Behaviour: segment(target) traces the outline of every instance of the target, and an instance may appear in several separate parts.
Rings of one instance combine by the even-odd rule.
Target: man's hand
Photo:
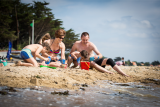
[[[95,59],[99,59],[99,56],[97,55],[94,56]]]

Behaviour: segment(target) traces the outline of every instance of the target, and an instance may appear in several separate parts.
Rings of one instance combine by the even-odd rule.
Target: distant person
[[[125,66],[125,64],[124,57],[122,57],[121,61],[116,61],[115,63],[119,66]]]
[[[92,67],[98,70],[98,71],[110,73],[112,74],[112,72],[111,72],[106,69],[105,68],[106,65],[111,65],[114,70],[115,70],[122,75],[127,76],[129,76],[125,74],[114,62],[111,58],[102,58],[102,54],[98,51],[97,47],[91,42],[89,42],[89,34],[87,32],[83,32],[81,35],[81,41],[76,41],[72,47],[71,52],[70,50],[70,54],[75,51],[77,51],[81,52],[82,50],[86,50],[89,54],[89,58],[91,67]],[[76,60],[73,60],[73,61],[74,66],[78,66],[78,64]],[[71,61],[72,59],[69,55],[68,60],[69,61]],[[93,54],[93,50],[96,54],[96,55]]]
[[[48,43],[43,43],[42,45],[38,44],[33,44],[25,46],[21,51],[20,56],[21,54],[21,58],[27,63],[24,63],[20,61],[16,61],[16,65],[19,66],[31,66],[38,67],[39,65],[36,60],[36,56],[37,57],[44,60],[45,61],[49,61],[49,58],[46,58],[40,55],[40,53],[46,53],[50,51],[50,47]]]
[[[123,58],[122,56],[122,65],[125,66],[124,56]]]

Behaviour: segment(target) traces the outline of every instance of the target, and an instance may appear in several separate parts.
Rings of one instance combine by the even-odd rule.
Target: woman
[[[61,29],[60,29],[56,31],[55,34],[55,39],[50,39],[43,41],[49,43],[51,49],[49,53],[47,53],[49,55],[44,54],[46,53],[43,54],[42,55],[42,56],[47,57],[49,56],[47,55],[51,56],[51,60],[52,59],[49,65],[48,63],[48,66],[56,67],[60,67],[62,62],[62,64],[65,64],[65,45],[62,41],[64,38],[66,34],[65,30]],[[57,56],[60,51],[61,49],[61,59],[62,59],[61,63],[56,60],[58,60]],[[44,64],[46,62],[43,61],[42,63]]]

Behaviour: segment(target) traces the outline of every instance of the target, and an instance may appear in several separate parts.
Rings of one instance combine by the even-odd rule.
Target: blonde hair
[[[60,38],[61,36],[65,36],[66,34],[65,30],[61,29],[60,29],[56,31],[55,32],[55,36],[56,38]]]
[[[50,35],[51,34],[47,33],[42,37],[41,41],[42,39],[42,43],[46,40],[51,39]]]

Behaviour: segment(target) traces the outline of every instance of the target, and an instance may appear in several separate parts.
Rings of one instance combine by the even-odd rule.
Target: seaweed
[[[60,92],[55,92],[57,91],[51,92],[51,94],[56,95],[54,94],[63,95],[69,95],[69,91],[67,90],[68,91]]]
[[[7,95],[9,93],[6,91],[0,91],[0,94],[3,95]]]

